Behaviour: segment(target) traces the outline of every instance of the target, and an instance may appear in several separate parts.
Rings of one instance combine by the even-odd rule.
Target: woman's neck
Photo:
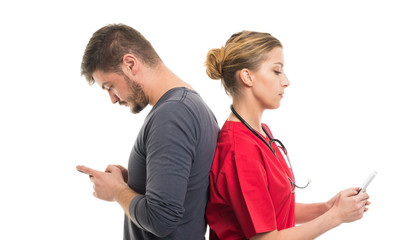
[[[234,109],[251,127],[262,135],[266,137],[266,135],[263,130],[261,126],[261,117],[262,119],[263,110],[260,109],[256,106],[252,104],[244,102],[245,101],[234,101],[234,98],[233,100],[233,105],[232,105]],[[231,113],[228,119],[230,121],[239,121],[241,120],[237,117],[232,113]]]

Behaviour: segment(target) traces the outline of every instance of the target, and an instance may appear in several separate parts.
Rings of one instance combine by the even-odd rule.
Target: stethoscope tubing
[[[235,110],[233,106],[231,104],[230,108],[232,112],[249,130],[263,142],[267,145],[267,147],[271,150],[275,157],[279,160],[277,155],[272,147],[272,143],[274,142],[278,142],[286,155],[288,164],[289,164],[293,179],[288,178],[292,185],[298,188],[303,189],[307,187],[310,183],[310,181],[303,187],[298,186],[295,182],[295,177],[291,163],[290,159],[288,155],[288,152],[283,143],[278,139],[274,139],[265,128],[263,125],[261,125],[263,130],[270,140],[269,143],[247,123]],[[294,189],[292,192],[296,191]]]

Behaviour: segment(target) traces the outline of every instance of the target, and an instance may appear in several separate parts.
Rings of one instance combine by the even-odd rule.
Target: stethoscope
[[[272,147],[273,142],[275,142],[279,144],[283,150],[286,156],[287,161],[291,170],[293,180],[288,176],[287,176],[289,181],[291,185],[292,193],[295,192],[295,188],[303,189],[307,187],[311,182],[309,179],[306,185],[302,187],[298,186],[295,182],[295,178],[292,166],[289,158],[288,153],[284,145],[280,140],[272,138],[272,137],[262,124],[261,126],[263,130],[268,137],[269,139],[269,143],[257,132],[236,112],[232,104],[230,108],[232,112],[249,130],[256,136],[265,143],[265,144],[272,152],[277,160],[279,161],[279,159],[274,150]]]

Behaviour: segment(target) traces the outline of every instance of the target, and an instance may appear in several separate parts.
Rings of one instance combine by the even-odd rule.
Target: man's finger
[[[122,172],[121,170],[118,166],[114,165],[108,165],[105,171],[106,172],[107,172],[111,173],[116,171],[121,172]]]
[[[96,175],[100,172],[93,169],[89,168],[85,166],[78,165],[77,167],[76,165],[76,169],[79,171],[94,177]]]

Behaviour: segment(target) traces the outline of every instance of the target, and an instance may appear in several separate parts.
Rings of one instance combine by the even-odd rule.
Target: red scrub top
[[[210,196],[206,211],[206,215],[210,230],[210,240],[216,240],[248,239],[259,233],[285,229],[295,226],[295,195],[292,190],[288,177],[292,178],[291,170],[279,149],[274,147],[278,159],[264,143],[240,122],[227,121],[219,132],[217,147],[212,168],[210,174]],[[272,135],[268,127],[264,125],[268,132]],[[269,143],[269,138],[264,139]]]

